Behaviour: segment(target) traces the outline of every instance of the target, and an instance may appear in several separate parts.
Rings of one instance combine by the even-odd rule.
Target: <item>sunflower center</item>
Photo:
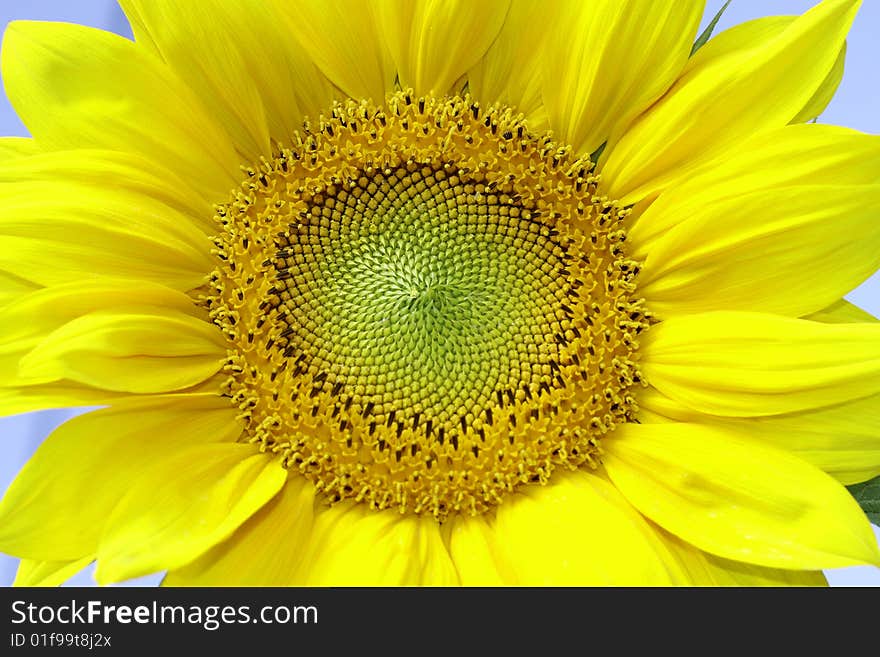
[[[353,187],[314,199],[305,220],[290,237],[281,238],[278,264],[282,302],[289,314],[289,343],[297,355],[304,354],[328,385],[343,387],[372,404],[370,424],[387,424],[393,411],[401,432],[409,427],[441,443],[491,410],[496,392],[549,384],[554,350],[536,346],[553,342],[560,325],[555,312],[566,303],[565,273],[570,257],[546,227],[532,220],[508,195],[492,193],[483,180],[414,163],[361,176]]]
[[[241,410],[246,427],[243,438],[283,454],[285,464],[313,481],[333,501],[351,497],[377,507],[444,517],[454,512],[479,513],[491,508],[518,485],[546,481],[556,467],[596,466],[601,436],[630,415],[634,404],[627,390],[638,380],[635,336],[647,323],[640,302],[631,299],[637,265],[623,257],[622,210],[598,195],[590,161],[576,160],[547,138],[533,136],[508,108],[484,109],[464,97],[415,99],[401,91],[380,108],[365,102],[339,105],[313,129],[308,126],[270,162],[249,171],[240,193],[218,212],[223,229],[215,240],[220,264],[211,279],[217,292],[208,299],[212,317],[230,339],[225,392]]]

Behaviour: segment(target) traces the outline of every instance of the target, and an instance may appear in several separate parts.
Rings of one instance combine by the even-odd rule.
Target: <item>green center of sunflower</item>
[[[477,418],[491,415],[498,393],[552,384],[555,348],[547,348],[561,328],[557,312],[566,309],[570,256],[548,228],[535,221],[507,195],[493,193],[485,184],[424,165],[377,171],[358,180],[356,186],[319,199],[291,237],[282,237],[277,264],[282,282],[280,298],[292,316],[289,339],[296,354],[306,354],[315,369],[372,404],[370,422],[387,424],[392,410],[402,412],[395,424],[401,432],[408,426],[439,442],[455,437]]]
[[[365,102],[337,105],[314,131],[307,126],[292,145],[249,174],[239,194],[219,210],[218,267],[211,278],[217,293],[208,300],[212,317],[230,339],[225,392],[242,411],[246,439],[283,455],[285,465],[312,480],[331,502],[350,497],[378,508],[431,514],[439,519],[456,512],[481,513],[519,485],[546,481],[556,467],[597,466],[600,437],[634,411],[628,389],[639,379],[635,363],[636,336],[648,322],[640,302],[631,299],[637,265],[622,256],[621,209],[597,195],[589,161],[575,160],[545,137],[532,136],[508,108],[483,109],[465,97],[415,99],[401,91],[380,108]]]

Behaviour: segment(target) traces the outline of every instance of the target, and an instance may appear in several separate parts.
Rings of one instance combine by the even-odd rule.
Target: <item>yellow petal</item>
[[[514,568],[510,563],[503,543],[494,528],[494,518],[484,515],[474,516],[459,515],[450,520],[449,539],[450,553],[462,585],[467,586],[503,586],[516,585],[520,583]]]
[[[78,148],[127,148],[168,166],[195,187],[208,191],[216,198],[224,198],[238,181],[240,161],[226,134],[200,104],[198,98],[154,56],[127,39],[107,32],[73,24],[13,21],[5,31],[2,52],[2,77],[11,103],[41,147],[51,149]]]
[[[412,87],[418,96],[431,93],[446,94],[461,76],[477,63],[499,33],[509,7],[509,0],[483,0],[476,2],[469,0],[387,0],[373,5],[378,28],[386,43],[396,67],[400,85],[404,88]]]
[[[639,392],[640,416],[643,421],[678,421],[708,423],[759,438],[793,453],[826,472],[845,485],[866,481],[880,474],[880,396],[875,395],[833,406],[785,415],[749,418],[725,418],[697,413],[652,389]],[[832,324],[867,322],[876,323],[877,318],[842,298],[821,311],[810,315],[805,319]]]
[[[181,3],[174,0],[123,0],[121,4],[132,23],[135,39],[138,44],[150,44],[184,82],[194,90],[212,115],[225,127],[243,158],[249,162],[258,162],[261,156],[271,156],[271,139],[286,140],[294,130],[301,128],[305,115],[315,116],[329,108],[332,100],[332,89],[301,47],[291,39],[281,24],[282,18],[273,2],[258,0],[231,3],[220,0],[206,0],[195,3]]]
[[[154,283],[117,279],[89,280],[79,281],[42,289],[21,296],[7,305],[0,317],[0,354],[30,350],[45,336],[81,315],[97,311],[142,304],[147,306],[167,308],[200,318],[201,314],[189,295]]]
[[[723,422],[726,426],[791,452],[808,461],[847,485],[867,480],[880,474],[880,396],[874,395],[860,400],[825,408],[812,412],[762,418],[746,418]]]
[[[64,379],[119,392],[146,393],[170,392],[194,385],[212,376],[222,365],[226,352],[222,334],[217,327],[182,312],[159,308],[129,306],[118,310],[87,313],[65,324],[50,334],[19,361],[19,378],[24,384],[44,383]]]
[[[859,0],[827,0],[791,22],[780,34],[764,40],[754,41],[752,32],[743,40],[743,30],[725,32],[711,40],[696,53],[679,79],[662,98],[632,124],[621,138],[607,147],[601,165],[605,192],[626,204],[631,204],[689,178],[699,167],[753,134],[789,123],[806,105],[834,65],[859,5]]]
[[[497,102],[508,105],[524,114],[532,130],[542,130],[548,127],[541,94],[541,66],[544,44],[550,32],[547,28],[547,15],[556,7],[538,0],[525,0],[511,3],[504,23],[497,37],[484,55],[468,72],[469,91],[476,100],[487,106]]]
[[[653,312],[660,318],[725,309],[765,312],[797,317],[822,309],[869,278],[880,265],[880,228],[870,209],[880,202],[880,184],[870,185],[823,186],[809,185],[759,190],[704,205],[651,245],[651,253],[644,263],[638,289]]]
[[[226,400],[216,395],[147,397],[126,402],[76,417],[63,424],[44,441],[7,490],[0,505],[0,551],[29,559],[51,561],[77,560],[96,552],[98,541],[108,516],[121,497],[153,462],[190,447],[208,442],[231,442],[241,434],[241,425],[235,419],[237,411]]]
[[[43,233],[48,238],[56,238],[65,231],[96,232],[102,229],[123,239],[129,237],[173,245],[182,253],[189,255],[194,262],[204,267],[213,266],[209,252],[211,244],[202,228],[198,227],[191,217],[160,200],[124,187],[124,180],[120,179],[120,187],[109,186],[106,182],[114,172],[106,171],[107,176],[100,185],[97,180],[83,183],[69,179],[33,179],[3,183],[2,194],[3,208],[0,214],[0,230],[7,235],[31,236],[37,234],[31,224],[38,221],[42,223]],[[70,241],[75,243],[77,235],[70,235]]]
[[[677,2],[658,2],[651,0],[601,0],[590,2],[572,0],[563,3],[558,13],[551,17],[551,28],[543,61],[543,95],[551,127],[560,140],[571,145],[577,154],[589,154],[626,125],[662,95],[676,79],[687,61],[705,5],[704,0],[685,0]]]
[[[189,564],[168,573],[162,586],[286,586],[294,584],[303,568],[302,558],[312,530],[315,493],[313,484],[300,476],[291,476],[286,482],[280,492],[241,526],[232,536]]]
[[[713,57],[718,58],[739,51],[754,47],[766,41],[776,38],[796,20],[797,16],[769,16],[749,21],[735,26],[718,36],[713,44]],[[821,114],[833,96],[842,78],[846,49],[845,41],[831,70],[818,87],[811,98],[791,122],[796,123],[808,121]]]
[[[395,70],[391,56],[378,31],[373,13],[375,3],[350,2],[346,0],[301,0],[295,3],[281,2],[277,5],[285,20],[284,26],[304,50],[308,52],[315,64],[327,78],[347,95],[356,99],[371,99],[375,102],[382,103],[386,94],[394,88]]]
[[[116,392],[98,388],[93,388],[79,383],[64,380],[56,382],[28,385],[20,381],[14,381],[12,387],[0,386],[0,417],[44,409],[74,407],[86,407],[127,402],[142,397],[124,392]],[[164,396],[172,397],[209,394],[213,396],[221,389],[225,376],[222,372],[193,386]]]
[[[0,234],[0,271],[2,276],[13,275],[34,286],[61,284],[102,273],[108,276],[120,276],[157,282],[175,289],[186,290],[194,289],[204,282],[206,271],[197,265],[193,253],[181,252],[180,244],[153,241],[143,236],[132,236],[101,229],[83,230],[75,239],[70,232],[67,239],[59,235],[40,236],[38,222],[28,219],[26,225],[17,227],[18,231],[30,233],[24,236]]]
[[[0,308],[4,307],[10,302],[20,297],[35,291],[40,288],[37,285],[25,279],[5,271],[0,270]]]
[[[746,139],[739,150],[703,170],[697,175],[665,191],[641,212],[629,231],[628,237],[635,258],[644,259],[650,255],[654,244],[687,219],[691,213],[700,212],[703,205],[728,201],[749,192],[779,189],[795,186],[815,186],[865,185],[877,183],[880,178],[880,137],[836,126],[814,125],[792,125],[769,130],[764,134]]]
[[[629,424],[618,427],[606,442],[603,460],[613,483],[634,506],[662,527],[700,549],[726,558],[774,568],[813,570],[863,564],[880,564],[880,553],[867,518],[843,486],[803,460],[755,440],[735,436],[700,424],[673,423],[665,424]]]
[[[108,403],[124,394],[89,387],[66,381],[31,386],[23,385],[17,385],[13,387],[0,387],[0,416],[8,416],[45,409],[62,408],[81,406],[95,406]]]
[[[187,290],[200,286],[214,265],[208,237],[187,215],[157,200],[142,194],[103,184],[81,184],[71,180],[35,181],[4,183],[0,198],[0,268],[39,285],[52,285],[100,275],[150,280]]]
[[[697,586],[730,587],[734,586],[755,587],[777,587],[781,586],[818,587],[827,587],[827,581],[821,570],[790,570],[769,568],[723,558],[701,551],[669,533],[663,532],[664,537],[683,568],[688,574],[692,585]]]
[[[698,423],[711,426],[718,431],[728,432],[735,436],[746,436],[787,451],[812,464],[846,485],[868,480],[880,474],[880,396],[874,395],[837,405],[782,415],[748,418],[728,418],[702,414],[674,401],[654,390],[640,391],[641,421],[672,421]]]
[[[652,328],[644,338],[641,350],[644,356],[642,370],[649,383],[665,395],[695,410],[710,414],[745,417],[789,413],[833,405],[880,392],[880,324],[827,324],[758,313],[732,312],[714,312],[669,319]]]
[[[847,46],[845,42],[833,67],[804,108],[792,119],[792,123],[804,122],[812,120],[822,114],[832,99],[843,78]]]
[[[628,235],[636,257],[643,260],[638,287],[654,313],[661,317],[723,309],[771,312],[796,317],[820,310],[860,284],[880,266],[880,229],[870,209],[880,203],[880,138],[837,127],[799,124],[764,133],[761,139],[747,141],[740,152],[679,186],[661,194],[640,216]]]
[[[76,149],[72,150],[57,150],[47,153],[36,152],[9,162],[0,161],[0,183],[44,183],[50,185],[63,181],[74,185],[73,189],[89,197],[106,192],[118,191],[147,197],[154,206],[157,202],[172,210],[171,221],[160,215],[156,223],[170,225],[181,222],[197,224],[205,234],[212,235],[218,230],[214,217],[213,203],[218,199],[202,195],[200,191],[190,186],[165,167],[136,153],[96,149]],[[39,196],[53,196],[53,189],[49,187]],[[128,197],[128,205],[140,203],[136,197]],[[107,180],[113,180],[113,190],[107,190]],[[16,189],[10,184],[5,191],[10,192]]]
[[[534,586],[623,585],[645,586],[681,583],[675,570],[670,570],[669,553],[656,532],[606,480],[584,472],[557,473],[547,486],[526,486],[522,492],[505,500],[498,508],[494,522],[490,522],[488,532],[469,521],[453,527],[451,538],[451,552],[464,584],[484,584],[503,579],[505,583]],[[496,575],[479,570],[485,563],[495,563]]]
[[[69,561],[38,561],[25,559],[20,562],[13,585],[17,587],[53,587],[62,584],[89,565],[95,559],[91,555],[80,559]]]
[[[0,137],[0,162],[5,163],[6,161],[28,156],[38,153],[39,149],[34,139],[26,137]]]
[[[0,382],[1,387],[16,387],[33,382],[33,377],[16,377],[21,359],[49,335],[71,321],[82,315],[98,311],[110,311],[116,308],[127,308],[134,304],[165,308],[207,321],[204,311],[196,307],[189,295],[161,286],[145,282],[106,279],[65,284],[24,294],[8,304],[0,318],[0,369],[8,373],[6,378]]]
[[[286,472],[277,458],[258,452],[253,445],[231,443],[196,446],[175,452],[148,465],[113,510],[106,522],[97,553],[96,581],[103,584],[127,579],[166,569],[172,570],[190,562],[230,535],[279,491],[285,483]]]
[[[301,555],[300,565],[291,584],[302,586],[442,586],[459,584],[458,577],[441,536],[439,526],[434,518],[400,514],[395,511],[373,511],[363,503],[344,502],[328,507],[320,507],[316,509],[311,536]]]
[[[875,322],[879,321],[873,315],[844,299],[841,299],[816,312],[804,317],[806,319],[827,323],[842,323]]]

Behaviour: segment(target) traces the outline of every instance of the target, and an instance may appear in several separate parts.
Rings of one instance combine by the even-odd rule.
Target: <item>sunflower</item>
[[[880,323],[841,299],[880,266],[880,138],[809,122],[823,110],[841,79],[846,36],[859,2],[827,0],[803,15],[755,19],[694,45],[705,3],[696,0],[520,1],[231,1],[121,0],[136,39],[69,24],[15,22],[6,31],[2,53],[3,84],[33,138],[2,140],[0,223],[0,409],[5,415],[52,407],[99,406],[57,428],[25,466],[0,503],[0,549],[22,558],[17,584],[55,584],[94,560],[98,582],[107,583],[165,570],[168,585],[823,584],[821,569],[880,562],[869,522],[844,486],[880,474]]]

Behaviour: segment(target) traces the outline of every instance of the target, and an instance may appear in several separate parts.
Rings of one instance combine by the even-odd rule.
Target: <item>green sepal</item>
[[[729,5],[732,0],[727,0],[721,8],[715,15],[701,34],[697,38],[692,48],[690,55],[693,56],[710,38],[718,22]]]
[[[880,525],[880,476],[868,481],[852,485],[847,487],[849,491],[873,524]]]

